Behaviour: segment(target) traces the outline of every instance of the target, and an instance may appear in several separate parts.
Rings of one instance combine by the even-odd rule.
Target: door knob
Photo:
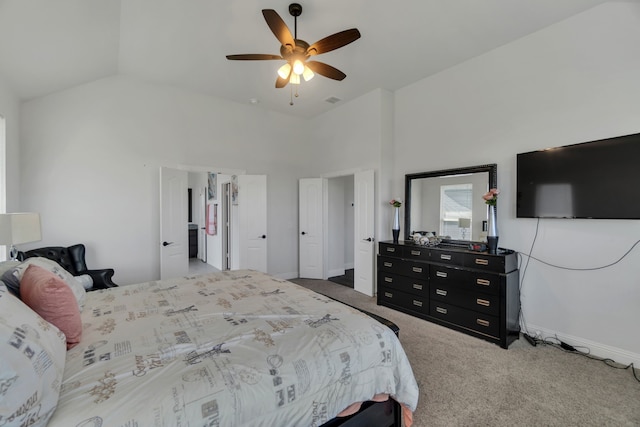
[[[369,238],[363,240],[370,242],[374,241],[373,240],[370,236]]]
[[[266,239],[266,235],[261,235],[260,238],[265,239]]]
[[[306,232],[302,231],[301,233],[302,235],[306,235]]]
[[[174,243],[172,242],[168,242],[164,241],[162,244],[164,247],[165,245],[165,247],[170,245]]]

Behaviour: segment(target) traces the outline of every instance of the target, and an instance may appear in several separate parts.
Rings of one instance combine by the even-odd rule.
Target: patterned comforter
[[[333,418],[354,402],[366,401],[379,394],[387,394],[401,403],[409,416],[417,404],[418,389],[411,367],[397,338],[390,329],[355,309],[294,284],[259,272],[243,270],[144,283],[88,293],[83,314],[83,336],[80,344],[68,351],[58,408],[49,422],[49,427],[92,426],[119,427],[178,426],[318,426]]]

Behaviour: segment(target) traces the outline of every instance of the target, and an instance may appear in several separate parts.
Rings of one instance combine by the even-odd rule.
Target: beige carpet
[[[399,326],[401,341],[410,361],[420,388],[420,399],[414,417],[415,427],[438,426],[640,426],[640,383],[634,378],[630,369],[624,370],[613,369],[600,362],[548,346],[531,347],[526,340],[520,339],[505,350],[496,345],[378,305],[375,298],[368,297],[344,286],[323,280],[295,279],[291,281],[315,291],[387,318]]]

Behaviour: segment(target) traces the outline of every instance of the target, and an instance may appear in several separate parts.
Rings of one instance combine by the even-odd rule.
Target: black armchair
[[[110,268],[106,269],[89,270],[86,265],[85,258],[85,246],[82,244],[78,244],[68,247],[44,247],[18,253],[18,259],[22,261],[31,257],[43,257],[54,261],[70,273],[75,276],[87,274],[93,279],[93,286],[92,290],[109,288],[118,286],[111,280],[115,270]]]

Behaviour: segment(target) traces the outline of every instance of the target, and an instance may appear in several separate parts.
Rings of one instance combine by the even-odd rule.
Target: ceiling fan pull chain
[[[292,106],[294,105],[293,100],[293,85],[290,85],[290,105]]]

